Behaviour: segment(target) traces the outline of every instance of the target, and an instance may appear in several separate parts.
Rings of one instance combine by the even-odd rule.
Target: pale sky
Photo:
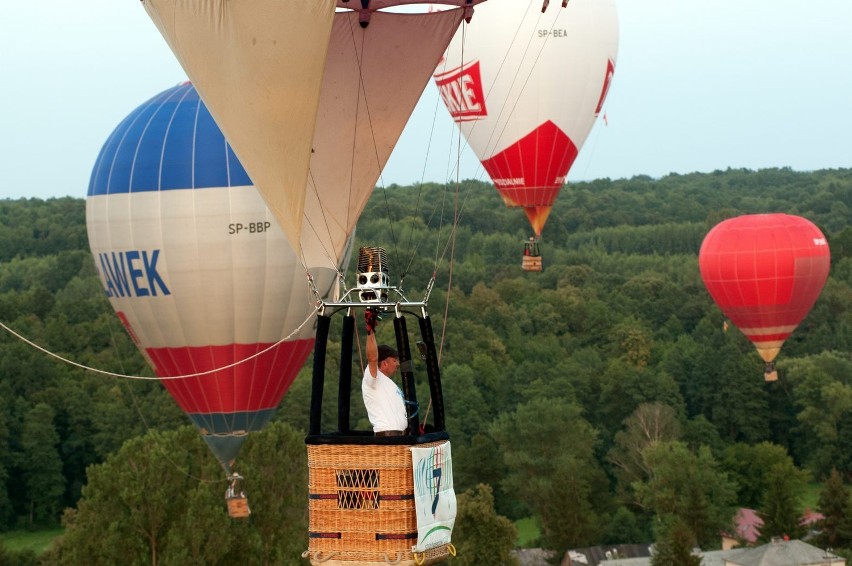
[[[795,170],[852,167],[852,0],[619,0],[620,46],[614,79],[604,108],[609,124],[598,121],[569,174],[569,182],[607,177],[617,179],[642,174],[658,177],[671,173],[707,172],[729,168],[791,167]],[[28,0],[4,3],[0,25],[0,158],[0,198],[71,196],[85,197],[91,170],[101,146],[122,119],[145,100],[187,78],[137,0]],[[383,183],[410,184],[420,180],[425,166],[425,181],[445,182],[454,127],[431,82],[383,175]],[[461,177],[487,179],[469,151],[462,160]],[[428,161],[423,159],[434,115],[437,122]]]

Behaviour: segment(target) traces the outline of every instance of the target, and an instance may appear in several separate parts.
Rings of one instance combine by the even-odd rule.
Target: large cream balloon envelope
[[[143,5],[189,76],[295,249],[299,250],[306,267],[338,265],[347,242],[385,164],[431,74],[460,22],[470,14],[469,9],[454,9],[442,14],[375,12],[410,0],[374,0],[368,3],[327,0],[254,0],[248,3],[219,0],[143,0]],[[447,4],[471,7],[484,0],[441,0]],[[354,10],[335,12],[335,5]]]
[[[257,0],[238,2],[219,0],[143,0],[143,6],[165,39],[254,181],[291,243],[296,247],[300,236],[307,172],[322,76],[336,0]]]
[[[618,45],[618,24],[614,0],[571,0],[564,9],[553,3],[544,13],[538,0],[490,0],[476,11],[475,24],[459,29],[447,51],[446,60],[439,65],[434,77],[442,99],[508,207],[523,207],[536,234],[540,235],[554,201],[602,108],[615,68]]]
[[[439,13],[374,13],[367,28],[358,26],[358,14],[352,12],[335,14],[326,62],[313,141],[300,247],[308,266],[332,266],[339,263],[344,249],[388,159],[442,54],[462,19],[465,11],[457,9]]]

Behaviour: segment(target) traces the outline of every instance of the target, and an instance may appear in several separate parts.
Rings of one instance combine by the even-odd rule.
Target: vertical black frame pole
[[[325,366],[328,336],[330,324],[330,317],[323,315],[317,315],[317,322],[316,337],[314,349],[313,372],[310,414],[309,435],[317,435],[321,433],[321,424]]]
[[[434,424],[436,431],[445,431],[445,416],[440,371],[436,346],[430,317],[427,315],[419,319],[420,328],[422,338],[426,347],[426,367],[432,402]]]
[[[409,434],[419,435],[419,407],[417,400],[412,361],[405,317],[397,315],[394,319],[394,326],[396,337],[403,387],[402,387],[405,400],[409,426]]]
[[[347,313],[343,320],[343,325],[341,337],[340,367],[339,374],[338,401],[338,431],[342,433],[350,433],[350,413],[353,351],[355,320],[351,313]]]

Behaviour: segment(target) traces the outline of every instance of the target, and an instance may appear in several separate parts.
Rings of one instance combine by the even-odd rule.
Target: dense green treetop
[[[796,468],[806,468],[819,480],[835,468],[843,479],[852,477],[852,169],[801,172],[767,168],[573,183],[562,190],[542,235],[543,272],[525,274],[520,268],[522,245],[531,233],[523,211],[506,208],[491,185],[480,181],[376,189],[359,223],[355,245],[381,245],[390,252],[392,281],[402,280],[409,297],[419,300],[434,273],[429,312],[439,341],[447,421],[453,440],[457,491],[477,490],[480,483],[490,485],[496,511],[513,519],[535,514],[548,545],[591,544],[619,533],[645,533],[665,513],[674,521],[697,539],[704,542],[729,506],[776,504],[795,488],[769,477],[745,479],[744,447],[759,447],[749,461],[772,460],[777,447]],[[55,524],[63,507],[74,507],[102,464],[130,441],[151,430],[174,430],[187,421],[159,384],[101,376],[58,362],[3,331],[0,342],[0,530],[49,514]],[[45,348],[82,364],[127,375],[152,375],[108,304],[87,246],[84,199],[0,200],[0,321]],[[763,382],[761,359],[737,328],[723,329],[724,317],[705,290],[696,259],[704,235],[719,221],[739,214],[781,212],[807,217],[823,230],[833,253],[829,279],[815,307],[784,346],[778,360],[779,382]],[[672,454],[652,450],[657,444],[676,442],[673,455],[685,462],[712,465],[732,480],[716,492],[738,496],[708,505],[705,516],[682,516],[678,501],[664,502],[650,496],[647,486],[665,476],[651,474],[649,462],[664,470]],[[275,417],[301,431],[307,427],[310,391],[309,369],[302,370]],[[38,502],[23,480],[41,458],[60,458],[62,495],[46,489]],[[665,434],[649,435],[639,428],[650,422],[647,407],[664,407]],[[356,379],[352,390],[352,424],[367,427]],[[33,450],[32,437],[52,438],[57,435],[52,454]],[[329,346],[329,372],[333,371],[341,348],[334,338]],[[392,325],[383,323],[378,330],[381,341],[392,341]],[[428,389],[417,387],[423,415],[428,412]],[[207,543],[198,537],[185,551],[202,554]],[[522,480],[533,469],[538,488],[532,491]],[[335,422],[333,403],[326,403],[324,422]],[[327,378],[327,399],[336,399],[336,383]],[[415,359],[416,377],[423,382],[424,371]],[[166,534],[159,542],[174,549]]]

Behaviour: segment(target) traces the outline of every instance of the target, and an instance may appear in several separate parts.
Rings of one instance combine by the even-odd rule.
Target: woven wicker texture
[[[312,564],[327,566],[361,564],[373,565],[396,564],[404,565],[431,564],[445,559],[449,554],[447,546],[437,547],[415,557],[410,548],[417,542],[417,530],[411,450],[409,445],[308,445],[310,534],[308,552]],[[424,447],[442,445],[444,441],[417,445]]]
[[[229,516],[233,518],[244,518],[250,516],[250,510],[248,504],[247,498],[243,497],[232,497],[227,499],[227,504]]]

